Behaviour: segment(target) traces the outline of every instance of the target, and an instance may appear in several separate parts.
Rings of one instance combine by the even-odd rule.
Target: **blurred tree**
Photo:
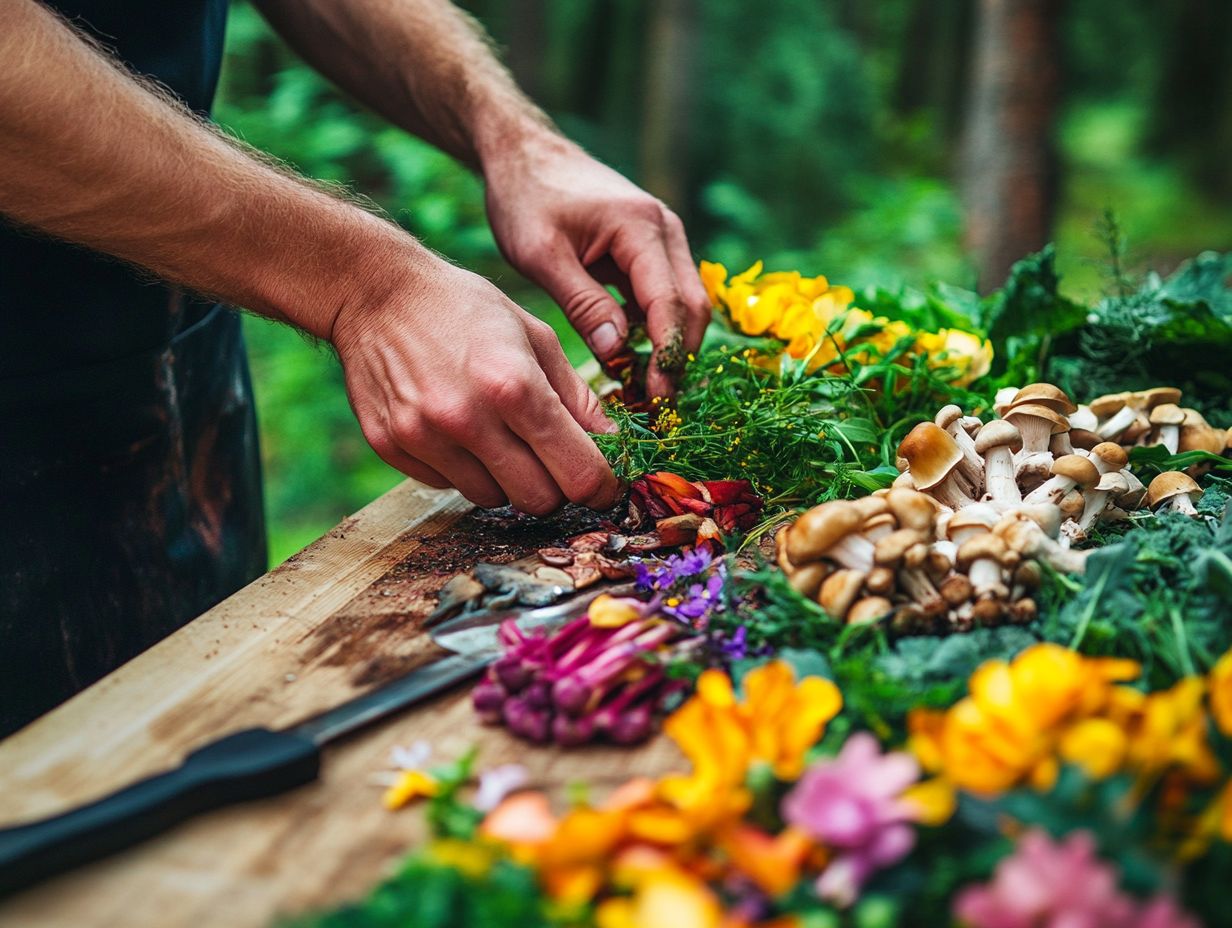
[[[689,182],[688,156],[693,98],[693,65],[696,28],[694,0],[659,0],[651,9],[648,27],[640,159],[642,180],[647,189],[669,204],[677,207],[686,202]]]
[[[1053,141],[1059,94],[1058,18],[1065,0],[980,0],[976,19],[972,79],[960,175],[966,219],[965,240],[976,259],[981,290],[1000,285],[1017,259],[1043,246],[1050,238],[1057,191],[1057,159]]]

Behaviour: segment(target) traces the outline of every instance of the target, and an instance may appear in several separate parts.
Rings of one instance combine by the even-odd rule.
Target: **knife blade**
[[[481,673],[502,651],[497,636],[500,623],[513,617],[524,631],[558,625],[582,613],[597,595],[628,587],[599,586],[554,605],[528,610],[507,609],[458,617],[440,625],[430,634],[438,645],[453,653],[286,729],[252,728],[229,734],[188,754],[178,767],[152,776],[89,803],[51,817],[0,829],[0,898],[62,872],[125,849],[204,812],[245,801],[276,795],[317,779],[322,747]]]

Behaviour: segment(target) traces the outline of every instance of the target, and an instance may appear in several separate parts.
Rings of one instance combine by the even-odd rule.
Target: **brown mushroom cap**
[[[925,493],[903,487],[890,488],[885,498],[900,526],[923,532],[931,532],[938,510],[936,502]]]
[[[1013,407],[1006,411],[1004,418],[1021,430],[1024,422],[1030,419],[1043,419],[1048,421],[1051,425],[1050,433],[1055,434],[1069,429],[1068,420],[1062,415],[1049,407],[1032,403],[1025,403]]]
[[[1022,441],[1020,431],[1011,423],[1003,419],[994,419],[985,424],[976,435],[975,442],[975,447],[978,454],[984,455],[993,448],[1009,446],[1013,451],[1021,448]]]
[[[888,566],[899,563],[910,548],[926,541],[926,536],[921,532],[908,528],[903,528],[890,533],[876,542],[874,549],[874,564]]]
[[[1203,415],[1196,409],[1189,407],[1179,407],[1184,415],[1183,425],[1201,425],[1205,426],[1209,424]]]
[[[1179,471],[1168,471],[1159,474],[1151,482],[1148,488],[1147,497],[1150,508],[1154,509],[1173,497],[1183,494],[1190,496],[1191,500],[1201,497],[1203,491],[1193,479],[1183,472]]]
[[[1097,467],[1088,456],[1076,454],[1069,454],[1056,458],[1051,468],[1051,473],[1055,476],[1061,476],[1073,481],[1080,486],[1086,487],[1093,486],[1099,481],[1100,473]]]
[[[848,624],[866,624],[887,616],[893,611],[893,605],[886,597],[872,596],[860,600],[853,605],[848,612],[846,618]]]
[[[952,436],[933,422],[924,422],[915,426],[900,443],[897,453],[908,460],[910,472],[917,488],[926,490],[944,481],[963,458],[962,451]]]
[[[883,497],[867,496],[849,502],[855,507],[865,521],[888,512],[888,504]]]
[[[1100,458],[1110,470],[1120,470],[1128,464],[1128,455],[1124,448],[1114,442],[1106,441],[1100,443],[1090,450],[1091,456]]]
[[[1097,397],[1088,404],[1089,409],[1100,419],[1104,419],[1113,415],[1126,405],[1130,397],[1130,393],[1115,393]]]
[[[1129,402],[1138,408],[1150,411],[1161,405],[1178,403],[1182,394],[1181,389],[1170,387],[1154,387],[1143,391],[1132,393],[1130,397]]]
[[[1183,424],[1180,429],[1178,445],[1178,451],[1183,452],[1195,450],[1207,451],[1213,454],[1221,454],[1224,448],[1227,436],[1224,430],[1214,428],[1206,424]]]
[[[800,565],[816,560],[845,536],[858,530],[863,521],[860,511],[847,501],[831,501],[812,508],[799,517],[793,525],[789,527],[786,542],[786,551],[788,558],[793,564]]]
[[[788,576],[788,583],[800,594],[811,599],[817,595],[821,585],[832,570],[831,566],[822,560],[798,568],[794,568]]]
[[[966,507],[955,512],[948,521],[945,528],[947,538],[953,539],[954,535],[966,529],[973,529],[978,528],[989,532],[997,520],[995,509],[990,519],[986,507]]]
[[[1071,445],[1074,449],[1090,450],[1103,441],[1101,437],[1093,431],[1080,428],[1071,428],[1069,432],[1069,437]]]
[[[833,618],[842,620],[859,594],[867,575],[862,571],[850,569],[840,569],[829,575],[821,585],[818,595],[818,604]]]
[[[1063,415],[1067,415],[1076,411],[1077,407],[1064,391],[1052,384],[1040,382],[1027,385],[1017,392],[1010,404],[1011,408],[1023,404],[1036,404],[1045,406]]]
[[[1185,419],[1185,413],[1181,408],[1173,403],[1162,403],[1150,409],[1149,422],[1153,425],[1181,425]]]
[[[969,600],[973,594],[973,588],[968,578],[961,574],[952,574],[943,580],[939,588],[939,592],[943,600],[950,606],[957,606]]]
[[[866,519],[863,524],[862,532],[869,532],[886,527],[888,527],[892,530],[897,528],[897,522],[892,513],[887,512],[883,512]]]
[[[878,595],[888,595],[894,591],[897,577],[896,573],[891,567],[879,566],[868,573],[865,583],[865,588],[871,593]]]
[[[967,571],[974,561],[982,559],[992,559],[1000,563],[1004,561],[1009,552],[1005,541],[997,535],[990,533],[984,533],[967,540],[959,547],[957,555],[957,563],[960,570]]]

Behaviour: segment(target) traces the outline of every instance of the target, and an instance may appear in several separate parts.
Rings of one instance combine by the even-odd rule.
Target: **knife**
[[[599,593],[629,589],[609,586],[597,587],[553,605],[530,610],[504,610],[460,616],[435,628],[430,637],[452,654],[286,729],[251,728],[232,733],[192,751],[176,768],[151,776],[95,801],[48,818],[0,829],[0,897],[85,863],[107,856],[165,831],[198,814],[237,803],[279,794],[318,778],[322,747],[479,674],[503,652],[496,636],[500,623],[512,617],[524,631],[556,627],[582,613]]]

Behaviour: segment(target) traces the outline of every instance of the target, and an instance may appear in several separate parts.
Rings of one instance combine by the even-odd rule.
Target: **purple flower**
[[[480,773],[477,791],[472,804],[481,811],[488,812],[495,808],[509,794],[523,787],[528,782],[528,774],[526,768],[519,764],[504,764],[485,770]]]
[[[1078,831],[1055,843],[1043,830],[1033,829],[1022,836],[1014,852],[999,862],[990,883],[965,887],[954,902],[954,916],[972,928],[1032,928],[1036,926],[1090,928],[1197,928],[1197,922],[1179,909],[1171,898],[1163,895],[1141,905],[1118,889],[1116,870],[1096,857],[1094,840],[1088,832]]]
[[[638,562],[634,565],[636,586],[642,591],[665,590],[682,581],[701,576],[712,564],[712,557],[709,551],[703,548],[672,555],[658,562]]]
[[[812,765],[782,802],[783,818],[807,832],[835,853],[816,883],[818,895],[843,907],[853,904],[863,883],[877,870],[890,866],[906,856],[914,845],[914,807],[902,799],[902,793],[919,778],[919,766],[911,756],[900,752],[882,753],[876,739],[865,731],[851,735],[837,756]]]

